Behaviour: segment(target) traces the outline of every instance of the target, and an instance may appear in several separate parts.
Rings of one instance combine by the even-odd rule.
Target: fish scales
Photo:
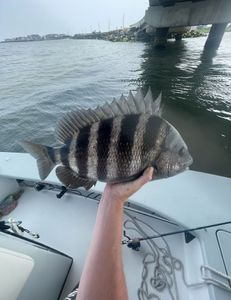
[[[109,118],[111,119],[106,119],[101,121],[99,125],[97,143],[97,157],[98,161],[97,168],[97,177],[101,180],[105,180],[107,177],[107,162],[109,154],[110,145],[112,129],[113,129],[113,118]]]
[[[90,133],[90,126],[86,126],[86,127],[81,128],[77,137],[76,144],[76,156],[77,166],[79,171],[79,175],[84,178],[87,177],[88,171],[88,167],[87,163],[88,159],[88,149]]]
[[[156,101],[153,100],[150,88],[145,97],[140,89],[134,97],[131,91],[128,98],[121,96],[120,100],[114,100],[111,104],[107,103],[94,109],[82,110],[67,113],[59,122],[56,130],[56,134],[59,142],[63,143],[63,146],[54,148],[25,141],[21,142],[22,147],[32,155],[37,161],[40,178],[45,179],[49,174],[55,165],[59,165],[56,169],[56,174],[62,183],[71,188],[84,187],[89,190],[98,180],[109,182],[125,182],[139,176],[147,166],[153,166],[155,169],[155,179],[173,176],[185,170],[192,164],[193,160],[183,139],[177,130],[169,123],[161,117],[161,96],[157,97]]]
[[[117,165],[117,179],[122,179],[127,178],[130,174],[129,175],[129,170],[130,164],[132,160],[132,151],[134,143],[134,138],[136,131],[137,126],[139,121],[140,115],[136,114],[132,114],[130,115],[126,115],[122,120],[121,125],[118,142],[116,146],[117,148],[117,159],[116,157]]]
[[[142,168],[142,156],[145,154],[141,152],[142,150],[142,143],[144,136],[146,128],[146,124],[148,120],[148,118],[146,114],[141,114],[139,118],[139,121],[137,125],[136,132],[135,132],[133,145],[132,152],[132,158],[130,162],[129,171],[129,176],[131,176],[135,174],[140,172]]]
[[[91,127],[89,140],[88,153],[88,160],[87,164],[88,172],[88,178],[92,178],[96,180],[97,180],[97,174],[98,156],[96,155],[97,151],[97,144],[98,134],[99,122],[94,122]]]
[[[77,142],[78,134],[74,134],[71,140],[70,146],[69,149],[69,153],[68,158],[70,167],[77,173],[79,172],[77,160],[76,153],[76,144]]]
[[[107,177],[109,181],[111,181],[115,178],[117,177],[117,146],[119,138],[121,126],[121,121],[122,123],[123,116],[119,116],[113,119],[113,128],[112,128],[110,144],[108,155],[107,164]]]
[[[145,130],[141,147],[142,147],[142,155],[141,153],[142,161],[142,165],[146,166],[149,162],[151,158],[153,161],[161,150],[161,145],[163,141],[161,133],[161,129],[164,127],[164,123],[161,118],[152,115],[147,118],[147,120]]]
[[[79,167],[79,159],[83,159],[83,152],[88,155],[89,164],[83,168],[79,168],[79,174],[84,177],[92,178],[93,179],[97,178],[101,180],[119,180],[134,175],[135,172],[140,171],[141,163],[141,144],[145,127],[147,116],[142,116],[137,114],[135,115],[129,115],[119,118],[119,127],[118,125],[117,118],[112,118],[104,120],[98,123],[93,124],[90,128],[98,127],[98,131],[90,129],[90,135],[85,138],[90,140],[89,142],[85,141],[85,145],[81,142],[81,149],[77,146],[76,148],[77,159]],[[114,149],[113,165],[110,165],[111,155],[110,157],[111,149]],[[83,134],[82,130],[78,137],[82,139]],[[112,177],[110,168],[114,169],[114,173]],[[117,123],[116,130],[113,131],[114,126],[112,125]],[[115,140],[112,132],[118,138]],[[95,165],[97,169],[97,173],[95,175]],[[71,162],[70,161],[70,166],[74,169]],[[84,169],[85,173],[80,170]],[[86,148],[82,149],[84,145]],[[81,158],[79,157],[81,152]],[[87,131],[89,131],[88,127]]]

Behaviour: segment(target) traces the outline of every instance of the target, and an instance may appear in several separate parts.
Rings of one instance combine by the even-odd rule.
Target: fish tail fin
[[[37,161],[37,165],[39,173],[41,180],[44,180],[49,174],[52,170],[56,164],[56,149],[47,146],[34,143],[27,141],[20,141],[19,143],[24,149],[26,151],[32,155]]]

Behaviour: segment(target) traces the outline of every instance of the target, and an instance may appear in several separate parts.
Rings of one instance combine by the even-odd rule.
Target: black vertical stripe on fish
[[[48,155],[52,162],[55,163],[56,161],[55,153],[55,149],[51,147],[47,147],[47,149]]]
[[[78,170],[79,175],[82,177],[87,177],[88,171],[87,160],[88,162],[88,150],[90,131],[91,126],[87,126],[82,128],[81,128],[77,137],[76,144],[76,158]]]
[[[117,150],[117,167],[118,177],[125,178],[129,170],[130,163],[132,159],[132,152],[134,141],[134,137],[137,125],[138,124],[140,115],[134,114],[132,115],[125,115],[121,123],[121,128],[118,141]]]
[[[113,120],[111,117],[110,119],[106,119],[101,121],[100,122],[98,130],[97,147],[97,155],[98,161],[97,170],[97,174],[98,178],[102,180],[106,179],[107,175],[107,160],[108,158],[110,145],[112,128],[113,128]]]
[[[68,144],[63,146],[63,147],[60,148],[60,158],[63,165],[69,167],[69,158],[68,160],[69,152],[69,142]]]
[[[146,124],[145,132],[144,134],[142,148],[141,154],[142,164],[146,164],[145,163],[147,159],[147,155],[153,150],[154,151],[158,151],[159,149],[160,144],[162,143],[161,130],[163,122],[162,119],[156,116],[152,115],[153,116],[150,116]]]

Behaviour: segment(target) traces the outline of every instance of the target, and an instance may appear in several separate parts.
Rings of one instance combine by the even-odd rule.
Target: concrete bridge
[[[146,12],[144,19],[145,23],[152,27],[156,28],[156,34],[155,41],[157,46],[164,46],[165,44],[169,28],[178,27],[213,24],[212,25],[205,47],[211,46],[218,48],[223,36],[226,27],[229,22],[231,22],[231,0],[156,0],[149,0],[149,7]]]

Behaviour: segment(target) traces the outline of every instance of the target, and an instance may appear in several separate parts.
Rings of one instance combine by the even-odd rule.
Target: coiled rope
[[[203,280],[193,283],[188,283],[185,276],[185,271],[183,263],[172,255],[169,245],[164,237],[159,232],[155,230],[147,223],[131,215],[127,212],[124,213],[129,217],[124,223],[124,228],[127,230],[131,230],[139,234],[147,244],[151,252],[146,253],[143,259],[143,268],[141,278],[141,284],[137,292],[138,298],[140,300],[145,300],[152,299],[161,300],[159,294],[165,292],[166,290],[171,300],[180,300],[179,294],[179,290],[176,279],[176,271],[181,272],[182,280],[184,284],[187,288],[194,288],[210,284],[225,290],[231,292],[231,287],[224,282],[207,275],[208,272],[218,276],[222,279],[231,281],[231,277],[224,274],[211,267],[203,265],[200,267],[201,279]],[[155,233],[155,236],[159,236],[164,247],[160,247],[153,239],[149,239],[147,234],[143,229],[144,225],[149,230]]]

